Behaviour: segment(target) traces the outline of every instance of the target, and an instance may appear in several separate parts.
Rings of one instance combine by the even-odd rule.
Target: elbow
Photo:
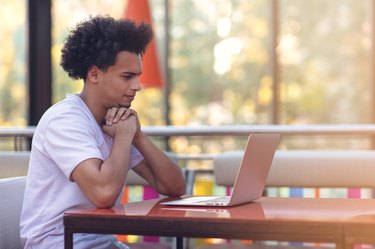
[[[115,202],[113,202],[110,200],[98,200],[92,203],[98,208],[110,208],[114,206],[115,204]]]
[[[165,188],[160,188],[159,191],[161,194],[166,195],[172,197],[178,197],[185,194],[186,190],[186,185],[185,181],[180,181],[180,182],[163,187]]]
[[[116,203],[118,196],[118,195],[113,194],[113,191],[105,190],[100,190],[102,191],[97,191],[95,196],[92,198],[91,202],[98,208],[109,208],[113,207]]]

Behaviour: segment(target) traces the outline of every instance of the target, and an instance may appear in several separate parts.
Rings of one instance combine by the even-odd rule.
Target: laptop
[[[280,134],[251,134],[248,138],[247,145],[236,178],[231,196],[194,196],[166,202],[161,202],[162,205],[175,206],[232,206],[246,203],[254,201],[261,197],[265,186],[267,177],[273,160],[274,155],[279,143],[280,138]]]

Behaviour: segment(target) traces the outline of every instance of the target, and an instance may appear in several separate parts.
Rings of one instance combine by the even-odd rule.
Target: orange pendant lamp
[[[158,56],[156,45],[156,40],[154,35],[154,38],[148,46],[143,58],[142,65],[143,63],[143,72],[140,78],[141,83],[144,88],[154,87],[157,88],[162,88],[164,85],[164,81],[159,61]],[[124,18],[131,19],[138,23],[143,22],[152,25],[152,18],[149,5],[148,0],[128,0],[127,9],[126,7]]]

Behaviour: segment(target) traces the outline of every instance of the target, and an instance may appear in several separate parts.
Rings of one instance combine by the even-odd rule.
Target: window
[[[170,43],[169,58],[165,58],[165,45],[166,37],[164,0],[152,0],[151,4],[155,31],[162,68],[167,59],[171,77],[169,101],[171,107],[168,114],[172,125],[221,125],[244,124],[348,124],[373,123],[373,95],[374,79],[372,74],[373,48],[373,3],[369,0],[322,0],[310,1],[288,0],[204,0],[170,0],[169,27]],[[0,34],[3,38],[0,54],[0,64],[2,72],[0,79],[0,125],[27,125],[27,100],[28,95],[26,70],[27,46],[27,23],[26,14],[27,2],[5,0],[2,5]],[[52,48],[53,68],[53,103],[63,99],[66,94],[80,91],[83,82],[73,82],[59,66],[61,47],[70,27],[90,15],[108,14],[116,18],[123,16],[127,1],[103,0],[98,1],[90,0],[70,1],[52,0],[53,44]],[[139,113],[144,125],[165,125],[164,89],[145,89],[138,97],[134,105]],[[325,147],[366,148],[372,146],[369,138],[337,139],[299,137],[290,139],[286,147]],[[196,147],[204,147],[208,153],[218,147],[179,141],[171,144],[175,150],[196,151]]]
[[[4,0],[1,5],[0,14],[1,23],[0,28],[1,45],[0,54],[0,126],[22,126],[27,125],[27,107],[28,103],[27,84],[27,53],[26,46],[27,38],[26,1],[18,1]]]

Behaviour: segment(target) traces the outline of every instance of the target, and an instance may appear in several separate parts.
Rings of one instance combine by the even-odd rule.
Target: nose
[[[136,91],[140,91],[142,88],[142,86],[138,75],[137,77],[135,77],[133,82],[132,83],[132,89]]]

